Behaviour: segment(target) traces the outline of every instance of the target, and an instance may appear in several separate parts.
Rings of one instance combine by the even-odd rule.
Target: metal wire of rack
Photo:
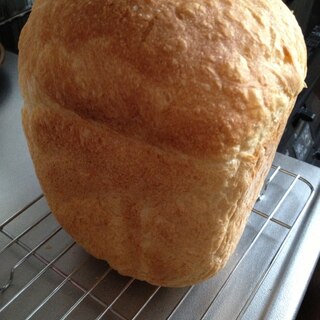
[[[241,319],[283,248],[293,227],[304,215],[305,209],[313,196],[314,188],[311,183],[302,177],[279,167],[273,166],[263,189],[264,193],[256,203],[237,249],[224,269],[211,279],[201,284],[185,288],[173,289],[158,287],[130,278],[121,276],[109,267],[106,262],[96,260],[84,252],[64,231],[55,220],[48,208],[42,194],[0,225],[0,319],[7,319],[119,319],[123,320],[150,319],[212,319],[214,314],[218,319],[227,313],[222,301],[227,302],[228,297],[233,300],[234,310],[228,314],[228,319]],[[237,297],[233,296],[229,288],[237,285]],[[240,278],[245,278],[244,282],[239,284]],[[255,263],[249,263],[253,258]]]

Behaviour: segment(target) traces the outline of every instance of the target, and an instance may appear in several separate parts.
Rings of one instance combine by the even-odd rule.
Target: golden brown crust
[[[21,37],[19,66],[21,87],[24,98],[23,123],[36,170],[50,206],[64,228],[93,255],[106,260],[119,272],[165,286],[183,286],[201,281],[221,269],[235,248],[273,158],[276,148],[297,95],[301,91],[306,70],[306,53],[303,37],[294,17],[280,0],[263,1],[197,0],[102,0],[90,1],[38,0]]]

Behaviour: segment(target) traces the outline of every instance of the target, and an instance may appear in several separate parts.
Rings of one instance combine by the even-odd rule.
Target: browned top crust
[[[26,104],[34,105],[35,101],[47,107],[54,104],[73,111],[83,117],[105,124],[121,133],[160,147],[172,149],[201,158],[228,156],[240,147],[243,152],[253,148],[258,141],[256,137],[266,131],[280,119],[284,107],[304,86],[306,52],[302,34],[293,15],[280,0],[248,0],[232,1],[196,0],[98,0],[92,1],[38,0],[20,41],[20,66],[22,89]]]

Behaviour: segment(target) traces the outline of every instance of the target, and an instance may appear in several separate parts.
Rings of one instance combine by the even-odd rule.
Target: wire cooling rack
[[[293,227],[303,216],[314,192],[313,186],[304,178],[280,167],[272,166],[263,189],[263,194],[256,203],[239,244],[224,269],[211,279],[198,285],[177,289],[158,287],[130,278],[121,276],[109,267],[106,262],[96,260],[83,251],[58,224],[49,209],[42,194],[0,225],[0,319],[6,320],[33,319],[97,319],[125,320],[146,319],[240,319],[245,312],[284,246]]]

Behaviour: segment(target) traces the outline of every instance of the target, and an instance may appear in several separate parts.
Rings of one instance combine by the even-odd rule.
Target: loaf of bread
[[[21,90],[24,98],[23,125],[36,171],[50,207],[63,228],[92,255],[105,260],[120,273],[158,285],[177,287],[197,283],[217,273],[225,264],[236,247],[271,164],[279,141],[298,94],[303,89],[306,72],[306,49],[301,31],[293,15],[280,0],[37,0],[20,39],[19,67]]]

